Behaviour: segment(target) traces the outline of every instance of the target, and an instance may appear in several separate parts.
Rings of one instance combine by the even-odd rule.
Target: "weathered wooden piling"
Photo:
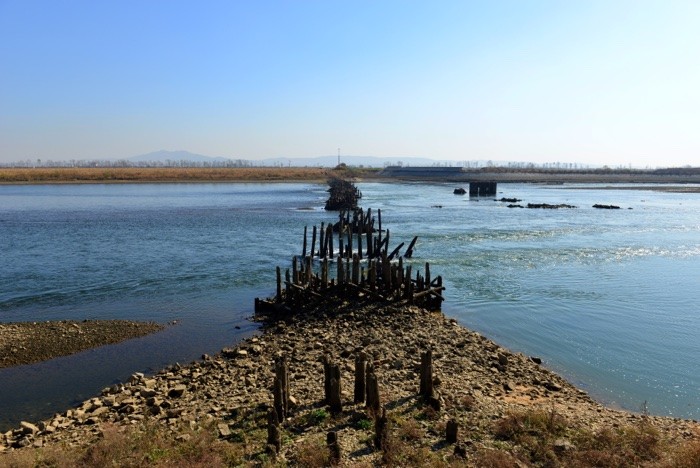
[[[450,444],[457,443],[458,439],[458,424],[455,419],[451,419],[447,422],[446,429],[446,442]]]
[[[275,455],[278,454],[281,448],[281,438],[280,421],[275,409],[271,408],[268,414],[267,435],[267,443],[268,451]]]
[[[331,431],[327,433],[326,440],[327,447],[329,451],[329,461],[331,466],[337,466],[340,462],[342,455],[341,448],[338,439],[338,433],[335,431]]]
[[[365,403],[366,383],[366,378],[367,356],[365,352],[361,351],[355,357],[355,365],[354,374],[355,378],[354,383],[354,403]]]
[[[381,404],[381,402],[377,377],[375,373],[373,364],[368,363],[366,367],[366,397],[365,399],[367,408],[374,414],[378,414]]]
[[[289,394],[288,365],[285,358],[280,358],[275,361],[274,368],[275,373],[273,394],[274,398],[274,408],[280,420],[284,420],[288,416]]]
[[[332,413],[335,414],[342,412],[341,391],[341,378],[339,365],[334,363],[329,355],[325,355],[323,360],[324,372],[324,387],[325,401],[329,406]]]
[[[281,269],[276,269],[277,288],[274,303],[278,304],[277,310],[297,313],[308,306],[314,306],[326,298],[336,297],[345,300],[376,300],[386,302],[402,301],[435,310],[440,309],[443,298],[441,293],[444,289],[441,277],[432,278],[429,264],[425,263],[425,277],[415,268],[415,280],[412,276],[414,271],[410,262],[403,262],[407,255],[401,256],[404,242],[390,250],[391,230],[375,231],[372,210],[341,211],[338,223],[321,224],[320,229],[312,225],[311,240],[311,250],[307,249],[308,227],[305,226],[302,252],[305,256],[293,256],[291,270],[285,270],[284,289],[282,285]],[[334,230],[338,231],[339,256],[334,253]],[[406,254],[413,255],[417,237],[413,237]],[[337,270],[332,270],[329,265],[332,260],[337,262]],[[316,254],[321,258],[320,262],[313,261]],[[381,210],[377,210],[377,217],[381,217]]]
[[[432,349],[421,353],[420,376],[420,387],[419,394],[426,399],[428,399],[434,396],[433,379],[432,354]]]
[[[386,408],[382,408],[381,416],[378,412],[375,418],[375,429],[374,444],[377,449],[384,450],[388,447],[386,443],[388,434],[388,426],[387,428],[388,419],[386,415]]]

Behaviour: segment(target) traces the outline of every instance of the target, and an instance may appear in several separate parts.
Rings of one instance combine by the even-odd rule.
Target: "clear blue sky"
[[[0,162],[35,158],[59,160],[125,157],[165,149],[245,159],[334,155],[339,147],[344,155],[423,156],[436,159],[553,162],[646,166],[700,165],[700,2],[663,0],[457,1],[264,1],[69,1],[0,0]]]

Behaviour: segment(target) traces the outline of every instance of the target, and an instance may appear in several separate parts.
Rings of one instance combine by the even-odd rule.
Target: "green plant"
[[[306,416],[307,424],[315,426],[321,424],[329,417],[329,413],[325,409],[321,408],[312,411]]]
[[[373,426],[373,422],[368,419],[364,418],[357,421],[356,420],[355,427],[358,429],[364,430],[368,430],[372,428]]]

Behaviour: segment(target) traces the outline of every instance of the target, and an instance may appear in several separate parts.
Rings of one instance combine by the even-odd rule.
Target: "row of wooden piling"
[[[358,255],[359,259],[380,257],[383,253],[387,253],[390,260],[398,256],[406,243],[402,243],[389,252],[390,230],[382,230],[381,210],[377,210],[377,228],[375,228],[375,218],[370,207],[365,212],[362,208],[352,210],[342,210],[339,215],[339,221],[334,224],[321,222],[320,227],[312,226],[311,233],[311,243],[308,256],[322,258],[352,258],[355,253]],[[309,231],[308,226],[304,226],[301,256],[303,258],[307,257],[308,238]],[[418,238],[415,236],[409,244],[403,255],[404,258],[411,258]],[[336,233],[338,240],[333,240]],[[337,241],[337,250],[334,248]]]
[[[359,199],[362,197],[360,190],[351,182],[347,180],[335,177],[333,177],[328,180],[329,190],[328,188],[329,196],[325,205],[325,209],[335,211],[335,210],[352,209],[357,208]]]
[[[374,230],[375,222],[371,208],[366,211],[358,210],[341,212],[339,221],[335,225],[322,223],[320,229],[312,228],[311,249],[307,252],[308,228],[304,229],[302,255],[292,257],[291,269],[276,268],[276,294],[272,301],[256,300],[256,311],[264,311],[269,308],[279,309],[281,305],[292,310],[300,310],[315,305],[329,297],[396,302],[401,301],[433,310],[440,310],[443,299],[442,292],[444,288],[441,276],[431,277],[430,264],[425,262],[424,274],[403,259],[412,258],[417,238],[413,238],[402,256],[403,242],[391,251],[389,246],[390,234],[388,229],[382,236],[381,223],[381,210],[377,210],[378,230]],[[338,255],[334,257],[334,226],[338,226]],[[325,234],[317,236],[318,231]]]
[[[359,351],[355,357],[354,382],[354,404],[364,404],[368,413],[374,420],[374,447],[379,450],[386,450],[388,423],[386,408],[382,403],[380,395],[379,382],[374,366],[365,352]],[[290,416],[290,398],[288,377],[289,373],[287,359],[279,358],[274,362],[273,405],[268,415],[268,451],[273,454],[277,454],[281,448],[281,431],[283,422]],[[328,407],[332,415],[336,416],[343,412],[343,405],[341,397],[341,374],[340,367],[330,355],[324,355],[323,360],[324,384],[324,397],[323,404]],[[431,349],[421,353],[419,397],[436,411],[441,411],[440,402],[433,388],[434,379]],[[332,465],[339,463],[342,456],[337,432],[332,431],[327,434],[327,444]],[[458,423],[453,418],[446,424],[445,441],[453,444],[458,442]]]
[[[308,305],[313,305],[327,297],[338,296],[348,299],[370,299],[385,302],[397,302],[402,301],[408,304],[421,306],[433,310],[440,310],[443,299],[442,292],[445,288],[442,282],[442,277],[431,278],[429,262],[425,264],[424,274],[417,270],[414,275],[412,264],[404,265],[403,257],[399,257],[398,261],[392,263],[385,251],[381,257],[362,263],[358,254],[354,254],[352,259],[339,260],[333,265],[327,258],[315,263],[310,255],[301,261],[296,257],[293,258],[291,272],[288,268],[283,275],[280,267],[276,268],[277,283],[276,294],[273,302],[278,305],[285,305],[293,310],[303,309]],[[269,302],[257,300],[256,309],[265,307]],[[335,269],[335,278],[331,276]]]

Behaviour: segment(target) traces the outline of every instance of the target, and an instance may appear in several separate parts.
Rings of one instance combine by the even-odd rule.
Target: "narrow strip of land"
[[[142,322],[122,320],[97,320],[75,321],[57,321],[29,322],[0,323],[0,368],[10,367],[20,365],[34,363],[58,357],[72,354],[95,347],[119,342],[153,333],[163,329],[163,325],[151,322]]]

